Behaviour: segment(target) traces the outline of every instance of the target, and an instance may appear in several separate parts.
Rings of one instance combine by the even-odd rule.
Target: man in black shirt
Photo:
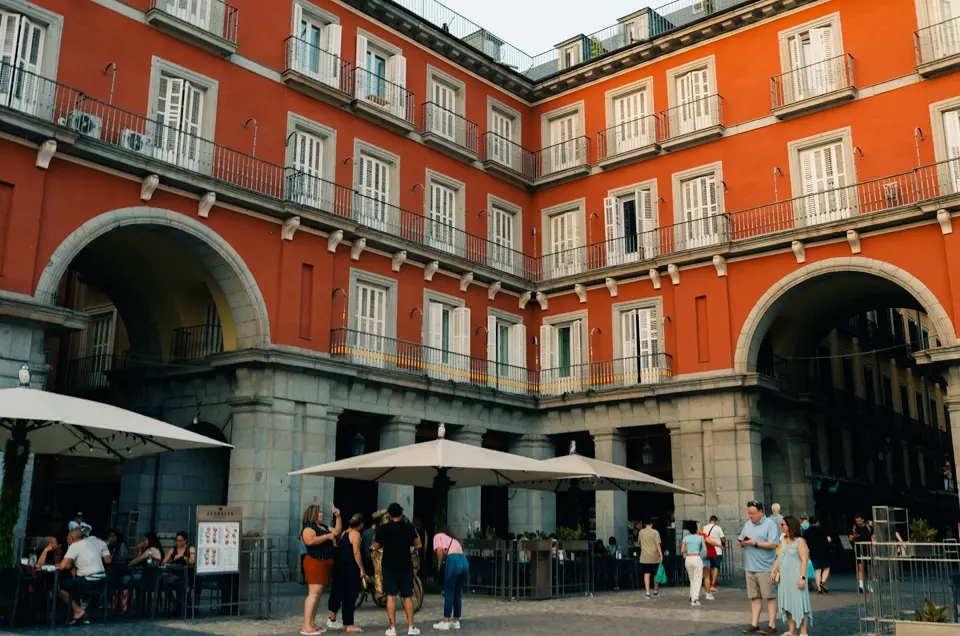
[[[857,552],[856,543],[869,544],[873,542],[874,537],[872,529],[866,524],[864,518],[860,513],[855,516],[855,524],[848,538],[854,546],[855,555]],[[864,583],[865,569],[864,562],[857,558],[857,564],[858,584],[860,593],[864,593]]]
[[[813,517],[809,519],[810,525],[803,533],[803,537],[807,544],[809,552],[809,557],[815,572],[817,590],[819,594],[829,593],[827,582],[830,574],[831,538],[821,526],[819,519]]]
[[[383,589],[387,597],[387,611],[390,627],[385,636],[396,636],[395,599],[397,595],[401,597],[408,624],[408,636],[419,636],[420,632],[414,625],[413,595],[414,589],[414,575],[411,548],[422,549],[422,543],[412,524],[403,519],[403,509],[398,503],[391,503],[387,510],[391,522],[382,524],[377,528],[373,544],[374,549],[382,549],[381,570]]]

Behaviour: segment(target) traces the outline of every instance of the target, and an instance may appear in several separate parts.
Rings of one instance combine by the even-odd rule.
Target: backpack
[[[704,541],[706,545],[706,558],[711,559],[715,559],[719,556],[716,551],[716,546]],[[703,536],[710,537],[713,531],[718,527],[715,523],[708,534]]]

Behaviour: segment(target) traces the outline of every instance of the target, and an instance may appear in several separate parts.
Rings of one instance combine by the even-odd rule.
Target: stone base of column
[[[508,509],[509,522],[508,531],[516,535],[541,531],[547,534],[556,532],[556,497],[555,493],[518,489],[509,489],[508,494],[509,498]],[[548,437],[540,435],[527,435],[518,440],[511,449],[511,453],[539,460],[555,457],[554,446]]]
[[[384,450],[414,444],[416,440],[416,428],[421,420],[415,418],[395,417],[382,427],[380,437],[380,449]],[[381,510],[393,503],[398,503],[404,510],[406,516],[410,519],[414,519],[414,490],[413,486],[408,486],[380,483],[378,487],[378,506]]]

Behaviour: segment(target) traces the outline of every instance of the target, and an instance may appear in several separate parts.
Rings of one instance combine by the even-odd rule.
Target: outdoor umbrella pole
[[[440,532],[440,530],[448,524],[448,495],[453,484],[447,473],[448,469],[444,468],[439,468],[433,482],[433,489],[435,500],[435,510],[436,532]]]
[[[21,420],[4,420],[1,425],[12,433],[6,443],[3,458],[3,480],[0,489],[0,567],[6,567],[14,562],[13,547],[13,533],[19,518],[21,493],[26,466],[29,457],[28,422]]]

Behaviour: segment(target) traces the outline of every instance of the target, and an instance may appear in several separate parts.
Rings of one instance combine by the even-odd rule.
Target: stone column
[[[845,474],[848,478],[852,478],[854,476],[853,439],[851,431],[848,427],[844,427],[842,434],[844,465]]]
[[[465,537],[468,529],[476,522],[481,522],[481,487],[470,487],[468,488],[455,488],[448,495],[448,523],[456,536]],[[481,447],[485,429],[466,427],[456,432],[453,438],[455,441],[477,447]]]
[[[820,472],[824,474],[831,474],[830,455],[830,438],[827,423],[820,419],[817,423],[818,449],[820,464]]]
[[[416,443],[416,429],[420,422],[419,418],[400,416],[395,416],[381,428],[380,439],[380,449],[384,450]],[[414,518],[413,503],[414,487],[380,483],[378,487],[378,507],[382,509],[395,502],[403,507],[408,518]]]
[[[537,491],[520,489],[509,489],[508,513],[509,517],[509,532],[516,534],[541,531],[547,534],[556,532],[556,495],[552,492]],[[510,450],[515,454],[539,460],[555,457],[555,448],[549,437],[542,435],[526,435],[516,440]]]
[[[699,493],[703,493],[703,497],[698,496],[678,494],[674,496],[675,518],[678,523],[687,519],[701,519],[709,516],[719,503],[717,491],[717,472],[722,465],[717,462],[723,458],[717,458],[714,439],[715,434],[711,420],[693,420],[667,423],[671,441],[671,453],[673,482],[677,485]]]
[[[343,410],[335,407],[311,404],[297,403],[294,415],[294,441],[293,464],[304,468],[336,461],[336,440],[338,421]],[[304,476],[291,478],[291,529],[294,536],[298,533],[303,511],[310,505],[322,505],[325,513],[329,516],[333,503],[335,478],[328,477]]]
[[[595,494],[596,500],[596,529],[597,537],[606,540],[612,536],[616,538],[618,545],[627,545],[628,524],[627,511],[627,493],[619,491],[599,491]],[[591,431],[595,446],[595,458],[604,461],[623,466],[626,466],[626,442],[617,429],[598,431]]]

